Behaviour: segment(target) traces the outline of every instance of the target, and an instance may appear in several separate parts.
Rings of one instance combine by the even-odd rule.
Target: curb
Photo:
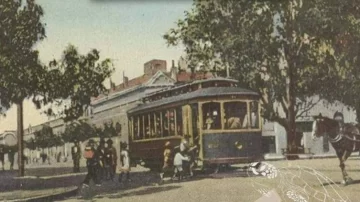
[[[47,195],[43,196],[35,197],[20,199],[9,200],[8,202],[39,202],[37,201],[47,202],[57,200],[63,200],[66,198],[74,196],[78,193],[78,188],[74,188],[74,189],[64,192],[56,194],[51,195]]]

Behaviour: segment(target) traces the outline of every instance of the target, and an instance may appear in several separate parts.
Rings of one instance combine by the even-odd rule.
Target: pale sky
[[[184,17],[184,11],[191,9],[192,1],[188,0],[158,0],[150,1],[106,0],[36,0],[43,7],[45,14],[42,21],[46,23],[46,32],[47,38],[37,45],[42,62],[46,63],[54,58],[58,59],[65,48],[68,44],[72,44],[79,48],[80,53],[87,53],[90,49],[95,48],[99,50],[100,54],[103,58],[108,57],[114,60],[116,70],[111,79],[117,84],[122,83],[122,73],[123,70],[130,79],[143,74],[143,64],[152,59],[162,59],[167,60],[168,69],[171,64],[171,60],[178,60],[183,53],[182,47],[175,48],[167,46],[162,36],[166,32],[171,28],[176,26],[175,22],[179,19]],[[48,120],[47,116],[41,114],[30,101],[25,101],[24,106],[24,128],[28,128],[29,124],[33,126],[40,124]],[[6,112],[6,118],[0,117],[0,133],[6,130],[16,130],[16,106],[14,106]],[[104,83],[108,86],[108,82]]]

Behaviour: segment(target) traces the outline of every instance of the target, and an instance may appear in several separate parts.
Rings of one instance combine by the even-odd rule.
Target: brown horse
[[[346,185],[351,183],[352,179],[348,175],[345,169],[345,162],[351,154],[352,152],[359,151],[360,147],[360,133],[358,128],[353,124],[348,123],[342,124],[336,120],[325,117],[324,118],[320,113],[319,116],[315,116],[314,119],[312,131],[312,137],[314,140],[326,134],[329,138],[329,140],[336,152],[338,158],[340,162],[340,167],[342,171],[343,179],[342,184]]]

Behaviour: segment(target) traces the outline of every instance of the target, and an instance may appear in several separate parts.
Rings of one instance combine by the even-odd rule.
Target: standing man
[[[106,140],[102,139],[101,138],[99,146],[97,147],[97,151],[99,155],[99,160],[100,160],[102,165],[99,169],[99,175],[101,176],[100,179],[103,179],[105,176],[105,171],[106,173],[105,166],[105,148],[106,150],[105,145],[105,141]]]
[[[0,145],[0,160],[2,165],[2,169],[4,172],[4,162],[5,162],[4,158],[5,154],[3,145]]]
[[[10,170],[13,170],[14,162],[15,152],[14,151],[10,149],[8,153],[8,157],[10,164]]]
[[[112,181],[115,175],[117,163],[117,158],[116,149],[117,148],[113,147],[113,141],[110,139],[108,139],[107,142],[107,147],[105,151],[105,159],[107,167],[107,174],[106,176],[108,180],[110,178]]]
[[[122,177],[125,173],[126,175],[127,181],[130,181],[130,160],[129,153],[127,149],[127,143],[125,142],[120,142],[120,159],[122,166],[120,169],[120,173],[118,181],[120,182],[122,181]]]
[[[71,149],[71,152],[73,161],[74,169],[73,167],[73,172],[76,173],[80,172],[80,163],[81,153],[81,149],[79,145],[78,139],[76,137],[74,140],[74,145]]]
[[[101,165],[101,160],[100,162],[98,150],[95,149],[95,141],[92,139],[91,138],[88,142],[88,144],[85,148],[84,154],[84,158],[86,158],[86,163],[88,170],[88,172],[83,183],[83,187],[89,187],[90,180],[92,180],[95,182],[96,186],[101,186],[98,176],[98,170]]]

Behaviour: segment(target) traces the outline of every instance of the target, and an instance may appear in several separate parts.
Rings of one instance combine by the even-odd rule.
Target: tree
[[[35,137],[35,142],[37,146],[38,147],[43,149],[48,148],[54,146],[55,146],[56,136],[53,132],[53,130],[50,126],[46,125],[44,125],[41,130],[37,131],[34,133]]]
[[[64,52],[63,58],[58,63],[55,59],[47,66],[40,63],[38,56],[38,51],[33,48],[35,44],[45,38],[45,26],[40,19],[44,14],[43,9],[32,0],[28,0],[24,3],[20,0],[19,1],[9,0],[1,0],[0,5],[0,98],[1,103],[0,110],[1,114],[14,103],[18,108],[18,129],[19,169],[20,176],[24,176],[24,170],[22,157],[23,145],[23,112],[22,104],[25,99],[31,99],[39,109],[43,106],[50,104],[61,105],[65,100],[70,102],[66,109],[60,114],[66,121],[73,120],[83,115],[84,110],[90,105],[91,97],[95,97],[106,90],[102,82],[110,76],[113,71],[110,60],[106,59],[100,62],[99,52],[95,49],[91,51],[86,55],[80,55],[74,46],[69,46]],[[55,115],[50,106],[46,111],[48,115]]]
[[[82,142],[90,138],[98,136],[95,128],[88,123],[86,122],[80,121],[78,122],[73,122],[73,123],[66,126],[65,129],[64,134],[63,132],[62,136],[65,142],[71,142],[76,138],[80,141]]]
[[[359,19],[350,8],[349,3],[357,1],[314,0],[304,1],[300,0],[280,1],[248,1],[244,0],[204,1],[195,0],[193,9],[186,13],[185,19],[178,21],[176,28],[170,30],[164,37],[168,44],[174,46],[183,43],[191,68],[204,68],[208,70],[219,66],[230,68],[231,75],[239,80],[242,85],[260,92],[263,109],[263,117],[268,120],[277,122],[284,127],[287,133],[288,148],[290,152],[296,152],[295,142],[296,138],[296,127],[295,122],[296,118],[302,116],[320,101],[311,99],[315,95],[323,95],[322,90],[328,90],[335,85],[333,79],[338,77],[341,73],[341,68],[337,65],[339,60],[337,48],[339,44],[338,36],[343,34],[347,30],[356,28],[348,26],[350,19]]]

